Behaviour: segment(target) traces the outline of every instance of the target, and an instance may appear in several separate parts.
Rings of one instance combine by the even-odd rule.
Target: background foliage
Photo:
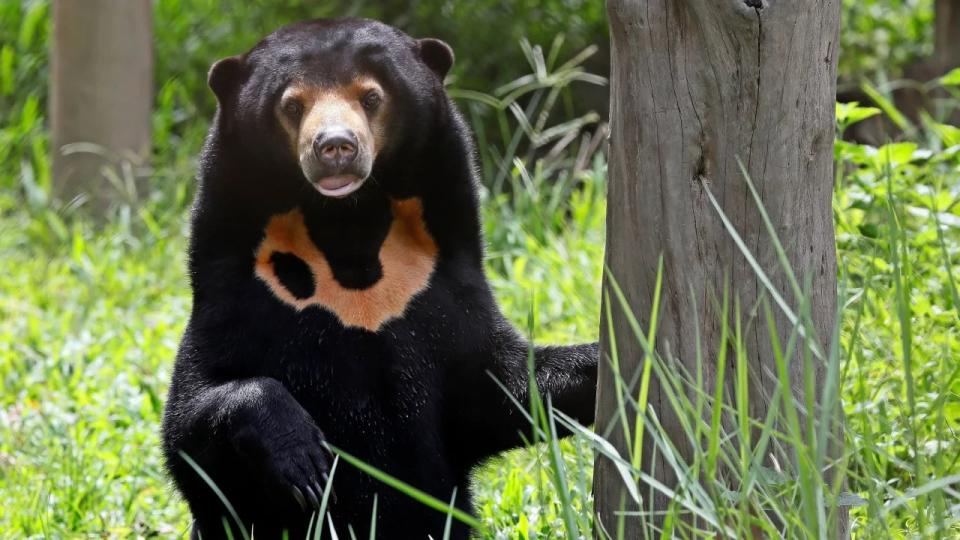
[[[895,78],[906,64],[929,55],[933,53],[933,0],[843,0],[843,17],[841,35],[842,52],[839,70],[841,77],[855,80],[861,76],[868,76],[883,72]]]

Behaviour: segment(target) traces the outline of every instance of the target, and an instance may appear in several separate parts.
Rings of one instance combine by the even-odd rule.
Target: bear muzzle
[[[337,126],[326,130],[316,136],[312,146],[315,157],[325,166],[337,170],[341,170],[351,165],[357,157],[358,151],[358,139],[354,132],[344,127]]]
[[[311,146],[311,151],[302,157],[301,164],[304,174],[314,187],[324,196],[336,198],[346,197],[360,188],[370,173],[372,163],[355,132],[344,126],[335,125],[325,128],[316,135]]]

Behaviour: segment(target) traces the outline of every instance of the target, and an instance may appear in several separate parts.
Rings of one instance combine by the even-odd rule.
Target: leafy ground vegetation
[[[79,204],[51,201],[45,94],[50,6],[45,1],[0,2],[0,537],[174,537],[188,530],[186,507],[172,493],[159,462],[159,422],[173,355],[190,306],[183,253],[195,158],[212,106],[202,78],[212,58],[238,51],[268,29],[290,19],[327,14],[298,1],[272,7],[236,2],[232,10],[207,0],[156,1],[158,67],[153,156],[149,165],[118,166],[109,176],[118,188],[118,201],[104,227],[94,227]],[[815,501],[835,496],[850,507],[855,538],[950,538],[960,536],[960,399],[960,129],[930,116],[910,123],[879,95],[881,108],[838,107],[838,132],[872,114],[884,114],[901,129],[882,147],[838,142],[835,206],[842,306],[838,347],[823,354],[835,373],[846,417],[847,455],[834,467],[848,479],[844,493],[834,493],[803,464],[815,463],[822,440],[799,438],[788,417],[797,407],[785,399],[783,430],[773,417],[759,427],[760,437],[743,453],[718,434],[722,425],[745,426],[736,398],[701,396],[676,404],[689,417],[718,419],[689,429],[708,443],[692,463],[675,463],[679,477],[694,481],[677,493],[673,517],[689,511],[733,538],[752,526],[770,530],[778,522],[795,538],[819,536]],[[529,34],[545,48],[505,46],[501,34],[490,58],[509,59],[494,89],[473,84],[465,72],[492,68],[461,63],[455,92],[477,130],[484,170],[484,205],[489,275],[505,313],[541,341],[574,342],[598,338],[603,247],[605,169],[598,118],[572,106],[570,88],[603,82],[585,72],[589,42],[602,42],[602,15],[573,2],[556,2],[558,11]],[[532,407],[535,447],[498,457],[475,473],[480,538],[515,539],[592,537],[591,482],[593,455],[610,451],[586,432],[557,444],[550,426],[566,421],[545,408]],[[846,69],[867,74],[907,52],[929,53],[930,1],[846,2]],[[431,20],[448,20],[467,29],[478,27],[454,5],[428,10],[424,1],[405,23],[432,34]],[[960,107],[960,71],[939,81],[943,119]],[[751,457],[794,451],[799,467],[770,470]],[[651,356],[652,374],[667,386],[682,387],[685,377],[660,368],[669,361]],[[354,9],[404,22],[401,10],[386,3]],[[458,39],[458,58],[485,59],[486,49]],[[735,492],[711,478],[719,465],[735,474]],[[667,455],[671,451],[652,416],[646,428]],[[551,23],[572,29],[567,44],[552,41]],[[536,2],[520,2],[518,20],[535,20]],[[729,376],[746,381],[735,356],[727,361]],[[628,456],[621,469],[627,478],[641,476]],[[697,532],[673,524],[676,536],[697,537]],[[741,345],[733,328],[729,339],[735,352]],[[539,76],[507,83],[531,70]]]

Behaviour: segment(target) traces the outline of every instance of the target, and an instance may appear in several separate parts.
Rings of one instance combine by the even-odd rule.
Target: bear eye
[[[362,98],[361,101],[362,106],[368,111],[372,111],[376,110],[381,103],[382,99],[381,95],[375,90],[371,90],[366,92]]]
[[[282,110],[285,116],[294,121],[298,121],[303,112],[303,107],[301,103],[295,99],[291,99],[282,105]]]

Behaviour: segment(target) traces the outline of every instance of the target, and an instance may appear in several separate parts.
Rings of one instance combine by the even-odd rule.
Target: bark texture
[[[95,208],[102,208],[118,193],[102,175],[102,166],[133,156],[146,157],[150,142],[153,69],[152,54],[152,3],[148,0],[56,0],[53,5],[54,34],[52,39],[50,109],[52,137],[54,186],[58,197],[68,200],[82,193],[88,194]],[[96,144],[104,149],[103,155],[86,152],[63,155],[63,145],[82,142]]]
[[[664,278],[657,346],[660,353],[677,359],[693,374],[699,335],[707,393],[714,390],[721,323],[715,304],[727,282],[747,313],[766,292],[724,226],[704,190],[707,185],[774,285],[792,305],[793,295],[737,162],[741,159],[761,196],[798,277],[811,280],[812,310],[820,342],[828,345],[835,322],[837,275],[832,204],[834,116],[840,0],[607,0],[612,46],[611,123],[606,263],[642,324],[649,320],[659,256],[664,256]],[[764,386],[750,389],[751,415],[762,420],[767,409],[775,367],[762,310],[745,335],[752,373]],[[615,532],[623,488],[609,461],[598,459],[594,485],[598,518],[608,532]],[[617,411],[614,380],[607,360],[612,346],[606,327],[601,330],[603,352],[598,395],[597,429],[603,432]],[[627,381],[637,370],[643,355],[615,299],[611,308],[621,370]],[[665,397],[655,385],[649,401],[684,456],[691,455],[690,442],[680,429]],[[669,486],[676,481],[665,462],[649,463],[653,448],[644,448],[645,468]],[[793,325],[776,309],[778,330],[784,343]],[[625,538],[642,538],[637,519],[628,519]],[[612,429],[609,438],[625,455],[622,429]],[[664,512],[668,500],[657,496],[652,509]],[[801,374],[794,372],[792,379],[797,387]]]

